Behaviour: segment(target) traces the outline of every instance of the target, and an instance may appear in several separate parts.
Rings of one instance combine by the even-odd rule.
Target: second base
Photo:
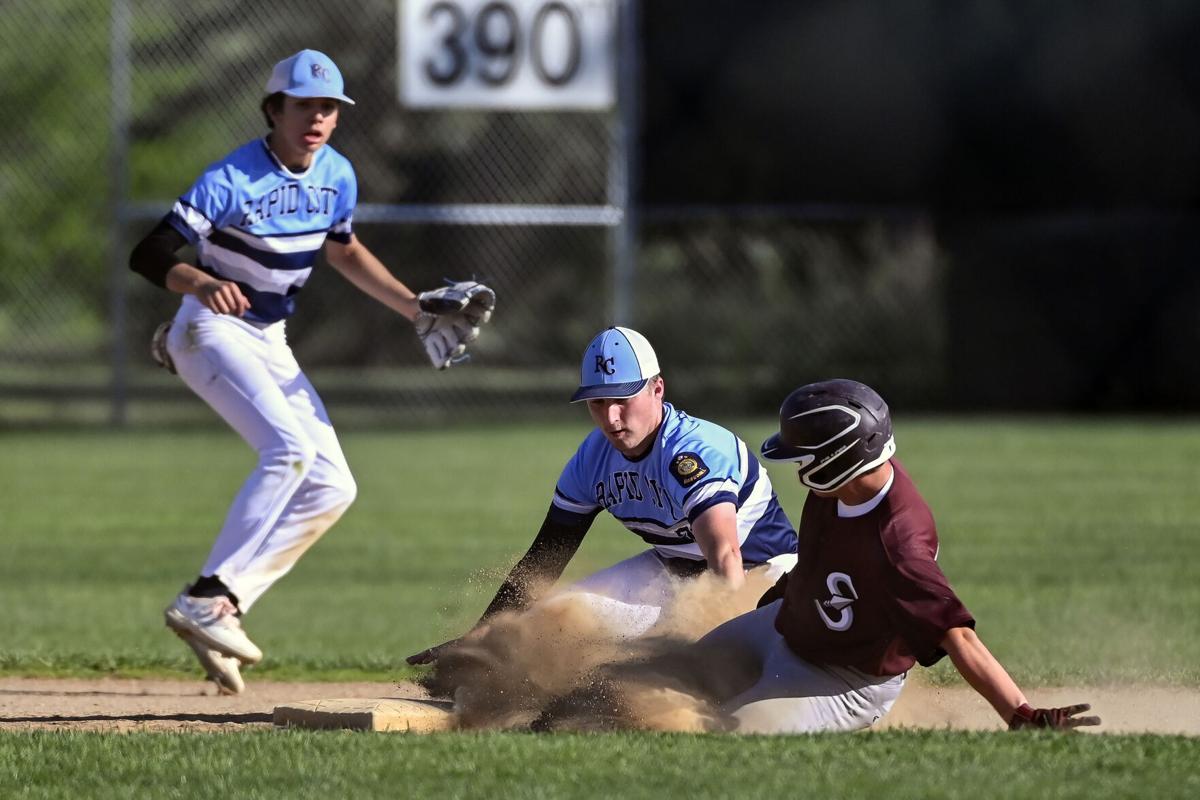
[[[274,710],[273,721],[276,726],[309,729],[342,729],[426,733],[450,730],[452,703],[447,701],[394,698],[367,699],[359,698],[303,701],[277,706]]]

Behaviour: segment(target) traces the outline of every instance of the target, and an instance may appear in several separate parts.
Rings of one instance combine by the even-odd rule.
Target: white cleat
[[[245,689],[245,683],[240,674],[240,662],[235,658],[226,656],[202,643],[194,637],[177,632],[180,638],[191,647],[206,672],[206,677],[214,683],[222,695],[240,695]]]
[[[197,644],[203,645],[247,665],[255,664],[262,659],[262,652],[247,636],[241,626],[236,607],[229,598],[224,596],[213,598],[188,596],[185,589],[164,612],[166,625],[186,639],[195,639]]]

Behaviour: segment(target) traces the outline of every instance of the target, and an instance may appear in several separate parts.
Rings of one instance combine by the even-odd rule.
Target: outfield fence
[[[603,111],[412,110],[397,99],[397,2],[370,0],[353,5],[287,0],[250,4],[216,0],[179,4],[161,0],[15,0],[0,17],[2,96],[23,121],[10,127],[8,153],[0,166],[0,424],[212,422],[214,418],[177,380],[152,366],[146,346],[155,325],[172,314],[179,300],[127,271],[127,252],[209,162],[265,131],[258,104],[272,63],[305,46],[322,48],[342,67],[355,107],[346,109],[332,143],[355,163],[360,185],[356,232],[404,281],[419,291],[450,277],[476,276],[496,286],[500,304],[469,365],[440,373],[430,370],[408,323],[358,293],[320,263],[287,326],[295,351],[339,420],[402,425],[447,418],[507,419],[573,413],[564,402],[575,385],[578,356],[593,333],[611,323],[631,324],[645,332],[658,350],[671,395],[697,413],[770,413],[788,389],[803,380],[841,374],[874,383],[905,404],[929,408],[953,406],[963,370],[963,341],[988,340],[987,332],[954,333],[954,258],[946,251],[944,230],[920,209],[829,206],[636,208],[630,201],[636,99]],[[1184,308],[1199,289],[1181,272],[1163,290]],[[628,81],[637,28],[625,27],[621,75]],[[1072,385],[1046,403],[1070,403]],[[1089,374],[1105,369],[1100,353]]]
[[[0,275],[0,424],[210,419],[183,386],[150,364],[145,343],[156,324],[171,314],[178,300],[126,270],[127,251],[208,163],[264,130],[258,104],[272,62],[304,46],[319,46],[339,62],[357,106],[346,110],[333,144],[355,163],[361,187],[356,232],[402,279],[418,290],[450,277],[478,276],[497,288],[499,307],[469,366],[438,374],[429,369],[407,323],[360,295],[327,269],[316,269],[288,331],[299,358],[341,417],[395,423],[445,416],[505,417],[564,412],[582,348],[595,331],[616,321],[641,327],[656,345],[675,396],[715,407],[755,410],[771,406],[792,375],[827,369],[923,384],[943,342],[937,323],[938,259],[931,235],[920,219],[825,209],[766,209],[739,217],[699,210],[663,210],[644,222],[636,252],[629,245],[625,129],[619,109],[598,112],[415,110],[401,108],[396,91],[396,4],[388,0],[360,3],[351,15],[340,5],[287,0],[266,3],[60,0],[44,3],[21,0],[0,19],[9,99],[31,114],[3,168],[3,271]],[[898,318],[912,302],[929,307],[916,327]],[[866,296],[853,288],[864,279],[872,288]]]

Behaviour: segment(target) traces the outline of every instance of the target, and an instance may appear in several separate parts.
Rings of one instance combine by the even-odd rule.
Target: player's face
[[[588,410],[596,426],[616,449],[628,458],[643,455],[652,445],[652,438],[662,421],[663,407],[664,383],[661,378],[654,378],[640,394],[626,399],[596,399],[587,401]]]
[[[305,168],[311,163],[313,155],[328,141],[337,124],[340,107],[339,101],[329,98],[299,98],[285,96],[282,108],[277,112],[272,112],[274,127],[270,137],[272,149],[285,165]]]

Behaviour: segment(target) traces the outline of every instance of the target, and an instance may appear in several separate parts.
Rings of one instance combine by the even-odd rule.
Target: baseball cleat
[[[188,596],[185,589],[164,612],[166,625],[186,638],[194,638],[199,643],[247,665],[255,664],[262,659],[262,652],[248,637],[241,626],[236,607],[227,596],[213,598]]]
[[[235,658],[226,656],[195,638],[176,631],[177,635],[191,647],[206,672],[206,677],[214,683],[222,695],[240,695],[245,689],[245,684],[240,674],[240,662]]]

